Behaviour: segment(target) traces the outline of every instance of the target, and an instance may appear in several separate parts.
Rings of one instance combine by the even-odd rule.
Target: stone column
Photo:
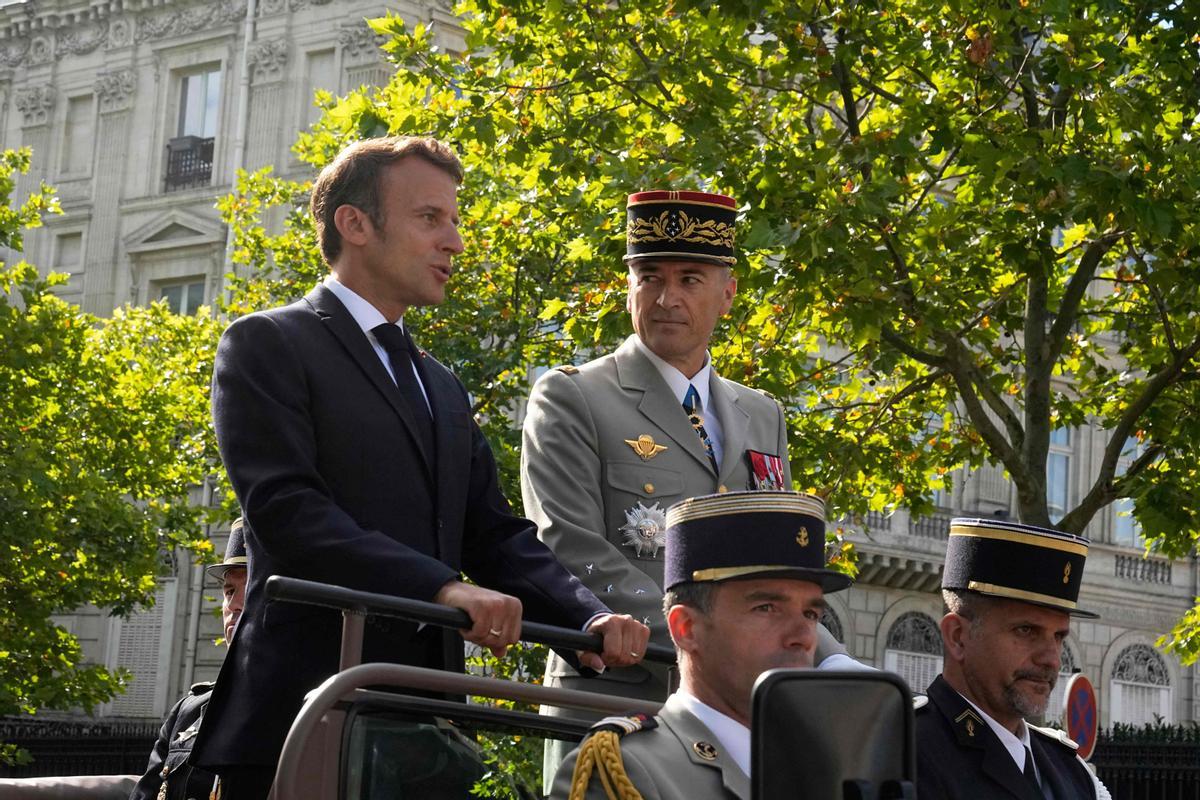
[[[251,72],[251,85],[246,147],[243,167],[250,172],[263,166],[286,163],[286,148],[290,146],[294,133],[289,126],[290,120],[280,125],[287,110],[285,72],[288,59],[288,45],[284,38],[259,41],[250,48],[248,68]],[[236,181],[236,175],[228,175],[231,184]],[[280,130],[288,131],[281,141]]]
[[[99,315],[107,315],[127,298],[117,298],[115,292],[121,255],[119,231],[119,201],[122,195],[125,164],[131,159],[146,157],[129,151],[131,110],[136,92],[136,77],[132,69],[119,69],[97,75],[95,86],[99,112],[97,135],[97,153],[93,176],[93,207],[91,223],[85,241],[83,310]]]
[[[22,133],[21,144],[32,149],[32,164],[28,173],[18,182],[15,200],[23,200],[49,173],[49,160],[51,156],[51,123],[53,119],[56,91],[51,84],[42,84],[19,89],[14,96],[14,106],[21,116]]]
[[[21,205],[42,181],[49,179],[53,123],[56,92],[53,86],[47,83],[18,89],[14,94],[13,105],[20,117],[21,132],[20,145],[32,149],[31,167],[25,175],[16,177],[16,186],[10,202]],[[39,266],[43,274],[50,271],[52,254],[50,234],[43,228],[24,232],[22,257]]]

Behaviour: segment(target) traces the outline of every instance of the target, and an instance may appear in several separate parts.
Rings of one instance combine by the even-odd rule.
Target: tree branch
[[[1112,433],[1101,460],[1096,479],[1083,499],[1060,524],[1063,529],[1073,532],[1081,531],[1100,508],[1113,499],[1104,500],[1106,493],[1110,493],[1118,462],[1128,439],[1139,419],[1169,386],[1178,381],[1184,370],[1200,352],[1200,335],[1186,347],[1179,351],[1174,360],[1156,373],[1147,381],[1140,394],[1131,402],[1112,429]],[[1068,519],[1074,527],[1067,527]]]
[[[890,345],[904,354],[919,362],[938,369],[947,369],[949,365],[945,357],[934,353],[923,350],[904,339],[899,332],[889,326],[882,326],[881,331],[881,338]]]
[[[1143,281],[1154,302],[1162,324],[1166,343],[1173,356],[1178,357],[1179,351],[1165,300],[1157,286],[1151,281]],[[1132,241],[1128,241],[1128,252],[1147,273],[1150,269],[1142,255],[1133,245]]]
[[[673,97],[669,91],[661,81],[657,74],[655,67],[656,65],[652,62],[634,37],[630,37],[628,41],[633,50],[646,68],[648,74],[660,92],[668,102],[673,102]]]
[[[1091,242],[1085,250],[1068,282],[1055,319],[1047,338],[1047,358],[1051,366],[1056,363],[1062,352],[1068,335],[1078,318],[1078,311],[1083,298],[1101,259],[1123,235],[1123,231],[1114,231],[1110,230]]]

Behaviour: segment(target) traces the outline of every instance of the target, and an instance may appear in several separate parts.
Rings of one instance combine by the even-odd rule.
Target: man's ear
[[[666,617],[669,632],[677,648],[682,651],[695,652],[698,648],[696,627],[699,620],[700,614],[697,610],[684,605],[674,605],[668,611]]]
[[[939,625],[943,641],[944,656],[956,662],[960,662],[964,660],[967,647],[967,642],[971,634],[971,621],[964,617],[954,613],[947,613],[942,619]]]
[[[349,204],[343,204],[334,211],[333,221],[343,242],[361,246],[366,243],[370,234],[374,232],[374,227],[370,219],[361,209]]]
[[[737,289],[737,280],[736,276],[732,274],[732,269],[730,269],[730,273],[723,292],[723,305],[722,316],[726,315],[730,311]]]

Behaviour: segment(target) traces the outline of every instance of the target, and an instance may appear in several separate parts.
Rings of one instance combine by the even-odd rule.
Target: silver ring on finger
[[[488,632],[493,636],[498,637],[502,635],[502,631],[492,628],[490,628]]]

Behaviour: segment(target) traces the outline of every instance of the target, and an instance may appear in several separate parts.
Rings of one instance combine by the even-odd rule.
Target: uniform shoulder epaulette
[[[209,692],[214,688],[215,683],[210,681],[208,682],[197,682],[190,687],[191,694],[196,695],[200,695]]]
[[[609,716],[598,721],[591,727],[591,732],[610,731],[622,736],[644,730],[651,730],[659,726],[656,720],[653,716],[645,714],[637,714],[629,716]]]
[[[1060,729],[1045,727],[1034,726],[1027,723],[1029,729],[1055,741],[1073,750],[1077,750],[1079,746],[1066,732]]]
[[[769,399],[779,402],[777,398],[773,394],[768,391],[764,389],[756,389],[758,392]]]
[[[579,369],[572,365],[564,365],[554,368],[558,371],[563,373],[567,375],[574,375],[578,373]]]
[[[929,699],[927,695],[918,694],[913,696],[912,701],[914,712],[918,711],[929,706]]]

